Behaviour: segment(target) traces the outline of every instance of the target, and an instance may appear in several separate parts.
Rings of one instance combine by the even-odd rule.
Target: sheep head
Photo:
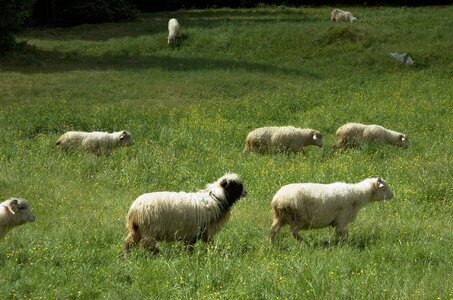
[[[372,178],[374,191],[373,196],[371,200],[374,201],[385,200],[389,200],[393,198],[393,193],[390,189],[387,183],[384,179],[380,178]]]
[[[3,202],[1,206],[5,207],[10,215],[8,219],[13,220],[14,225],[19,225],[23,224],[27,222],[34,222],[36,219],[35,215],[32,212],[26,200],[17,198],[12,198]]]
[[[244,186],[242,180],[237,174],[231,173],[230,174],[226,174],[226,175],[219,179],[219,184],[222,189],[223,189],[225,196],[228,202],[232,204],[238,200],[242,197],[246,196],[247,192],[247,191]]]
[[[312,135],[312,139],[313,145],[315,145],[319,147],[321,147],[323,146],[322,135],[321,133],[317,131],[313,131]]]
[[[132,146],[134,143],[131,134],[127,131],[123,130],[120,135],[119,138],[120,144],[126,146]]]
[[[400,146],[404,148],[408,148],[409,146],[409,141],[406,135],[402,134],[400,134],[399,137],[398,141]]]

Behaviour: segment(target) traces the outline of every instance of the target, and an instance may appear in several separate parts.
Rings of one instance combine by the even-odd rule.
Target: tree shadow
[[[24,44],[20,49],[11,52],[4,56],[0,57],[0,72],[41,73],[52,73],[65,71],[84,70],[134,70],[157,69],[169,71],[224,70],[240,70],[253,73],[267,73],[302,76],[316,79],[320,77],[315,73],[309,72],[302,72],[296,69],[288,68],[267,64],[249,62],[241,60],[194,57],[189,58],[160,55],[107,54],[100,56],[83,55],[76,52],[62,52],[55,50],[46,50]]]
[[[20,35],[26,39],[69,40],[100,41],[108,40],[113,38],[134,37],[158,34],[167,34],[168,20],[174,17],[178,19],[181,25],[182,32],[189,28],[200,27],[210,29],[221,26],[224,26],[234,22],[249,23],[275,23],[286,22],[291,23],[312,22],[319,21],[320,18],[300,11],[294,12],[286,12],[282,10],[274,12],[269,11],[251,10],[244,11],[230,10],[195,10],[187,11],[181,10],[174,12],[165,12],[149,14],[143,14],[134,21],[115,23],[89,24],[84,24],[72,27],[45,27],[29,30]]]

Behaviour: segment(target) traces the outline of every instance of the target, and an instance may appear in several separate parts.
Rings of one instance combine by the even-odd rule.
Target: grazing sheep
[[[285,185],[275,194],[272,201],[273,217],[273,223],[270,232],[270,239],[272,244],[275,236],[282,226],[289,224],[292,235],[296,240],[304,240],[299,234],[299,230],[304,229],[320,228],[331,226],[336,228],[336,232],[342,242],[348,239],[348,232],[347,225],[355,219],[360,208],[361,208],[370,202],[392,198],[393,194],[384,180],[380,178],[369,178],[355,184],[350,184],[339,182],[330,184],[300,183]]]
[[[158,192],[143,194],[136,199],[131,206],[127,215],[126,225],[129,232],[124,242],[124,250],[125,256],[133,245],[138,244],[156,255],[159,251],[155,244],[159,241],[183,241],[188,249],[192,249],[193,245],[200,239],[205,242],[211,241],[213,237],[229,219],[231,208],[240,197],[245,196],[247,192],[240,177],[236,174],[230,173],[225,175],[204,189],[194,193],[178,192]]]
[[[17,198],[11,198],[1,203],[0,210],[0,239],[9,231],[13,228],[28,222],[34,222],[36,218],[33,214],[26,200]]]
[[[385,144],[389,144],[399,146],[404,148],[408,148],[409,144],[408,139],[406,135],[395,131],[389,130],[381,126],[377,125],[368,125],[357,123],[347,123],[338,128],[336,132],[336,148],[340,148],[351,147],[356,146],[362,142],[375,142]]]
[[[334,9],[331,13],[331,21],[336,21],[334,22],[341,21],[348,21],[352,23],[353,22],[357,20],[357,18],[353,17],[353,16],[349,11],[345,11],[338,9]]]
[[[266,127],[258,128],[252,131],[247,135],[243,152],[252,151],[256,151],[261,152],[272,149],[295,152],[302,151],[304,146],[313,145],[320,147],[322,147],[322,135],[318,130],[298,128],[291,126],[286,126],[284,127]]]
[[[180,25],[176,18],[173,18],[169,20],[168,25],[168,29],[169,33],[168,38],[168,45],[175,45],[177,41],[177,38],[181,37],[180,36]]]
[[[81,149],[97,153],[109,153],[113,148],[121,146],[129,146],[133,145],[132,137],[130,133],[126,131],[122,131],[110,133],[104,132],[91,132],[73,131],[69,131],[62,135],[58,140],[56,144],[59,145],[62,149],[66,150],[70,148],[77,149]]]

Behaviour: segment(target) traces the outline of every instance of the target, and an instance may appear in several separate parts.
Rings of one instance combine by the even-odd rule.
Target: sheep
[[[11,198],[6,200],[1,203],[0,212],[0,239],[2,239],[8,231],[9,231],[13,228],[28,222],[34,222],[36,219],[29,206],[27,201],[25,199],[15,198]]]
[[[296,183],[283,186],[274,196],[272,200],[273,218],[273,222],[270,232],[270,238],[271,244],[273,244],[275,236],[283,225],[289,224],[292,236],[297,240],[302,241],[303,239],[298,232],[302,229],[322,228],[330,226],[335,227],[337,236],[340,238],[340,242],[348,240],[348,232],[347,225],[354,221],[360,208],[371,202],[393,198],[393,194],[388,185],[382,178],[369,178],[355,184],[351,184],[340,182],[329,184],[305,183]]]
[[[408,148],[409,144],[408,139],[406,135],[395,131],[390,130],[378,125],[368,125],[357,123],[347,123],[338,128],[336,132],[336,143],[335,147],[338,149],[341,148],[352,147],[356,146],[362,142],[375,142],[383,144],[389,144],[399,146],[404,148]]]
[[[248,191],[244,188],[242,179],[235,173],[228,173],[202,190],[193,193],[181,192],[168,192],[168,191],[148,193],[139,196],[131,205],[126,218],[126,226],[128,230],[128,234],[124,241],[123,253],[126,257],[132,245],[138,245],[154,254],[160,253],[156,243],[160,241],[183,241],[187,250],[192,250],[194,244],[200,239],[205,242],[210,242],[214,236],[229,219],[232,206],[242,197],[246,195]]]
[[[60,137],[56,143],[58,147],[59,145],[64,151],[71,148],[76,149],[80,149],[96,153],[98,154],[103,153],[108,153],[114,148],[121,146],[130,146],[134,144],[131,134],[126,130],[111,133],[103,132],[92,132],[74,131],[70,131],[65,133]]]
[[[348,21],[352,23],[352,22],[357,21],[357,18],[352,15],[349,11],[345,11],[338,9],[334,9],[331,13],[331,21],[336,21],[334,22],[341,21]]]
[[[255,129],[248,134],[245,141],[245,147],[243,151],[245,153],[249,151],[254,151],[261,152],[272,149],[293,152],[304,151],[303,146],[315,145],[321,148],[323,144],[322,139],[322,135],[318,130],[298,128],[291,126],[284,126],[282,127],[263,127]]]
[[[177,41],[177,38],[181,37],[180,36],[180,25],[176,18],[173,18],[169,20],[168,25],[168,29],[169,33],[168,38],[168,45],[175,45]]]

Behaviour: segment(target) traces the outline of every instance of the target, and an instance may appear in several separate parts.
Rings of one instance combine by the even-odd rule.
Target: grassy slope
[[[240,298],[407,298],[453,298],[452,211],[453,69],[452,6],[424,8],[351,8],[360,21],[354,24],[331,24],[329,18],[330,8],[178,11],[173,13],[183,26],[184,38],[180,47],[173,49],[166,47],[166,23],[170,14],[146,14],[139,21],[123,24],[86,25],[67,29],[40,29],[27,32],[21,37],[33,45],[0,60],[0,200],[16,194],[29,199],[38,221],[14,230],[0,244],[0,294],[13,298],[143,298]],[[157,190],[197,190],[229,170],[242,174],[250,195],[235,207],[230,221],[211,246],[199,244],[192,255],[183,254],[180,245],[162,245],[162,255],[156,258],[137,250],[128,261],[117,258],[126,232],[123,219],[131,202],[141,193]],[[289,236],[287,227],[278,235],[276,248],[269,249],[267,235],[271,221],[270,200],[278,187],[291,182],[358,181],[373,174],[386,178],[395,193],[395,200],[367,206],[350,227],[350,242],[337,247],[332,229],[301,232],[308,242],[299,244]],[[323,131],[326,148],[307,148],[307,154],[241,155],[245,134],[257,126],[290,124]],[[60,134],[69,129],[92,130],[131,130],[137,145],[102,158],[80,153],[61,154],[53,145]],[[331,153],[336,128],[347,121],[377,123],[408,134],[412,144],[409,149],[369,146],[341,153]],[[409,52],[417,63],[412,68],[396,64],[388,54],[392,51]]]

